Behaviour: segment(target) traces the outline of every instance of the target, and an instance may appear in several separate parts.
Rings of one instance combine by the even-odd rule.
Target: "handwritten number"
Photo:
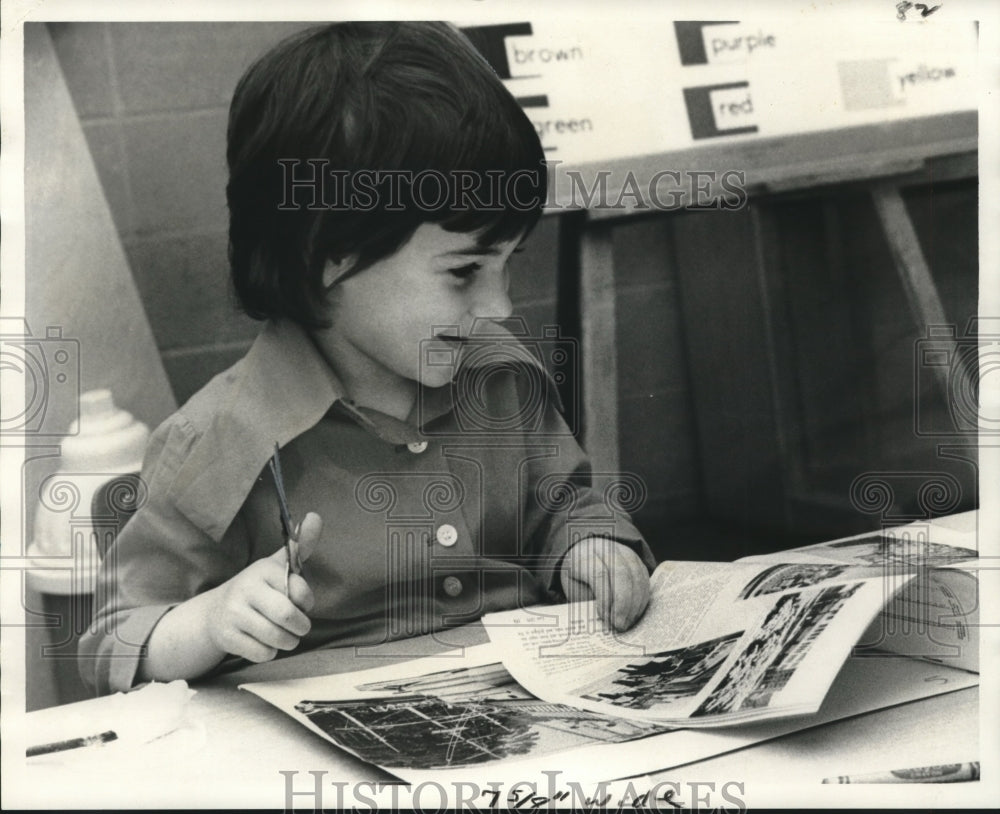
[[[926,18],[941,8],[941,4],[930,7],[922,3],[913,3],[908,0],[903,0],[896,4],[897,14],[897,19],[903,22],[906,18],[906,12],[913,8],[917,9],[920,13],[922,18]]]

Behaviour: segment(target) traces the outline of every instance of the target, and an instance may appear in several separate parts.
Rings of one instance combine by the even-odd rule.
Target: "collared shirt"
[[[174,606],[229,579],[251,563],[274,553],[283,543],[274,485],[265,466],[278,442],[290,512],[296,521],[312,510],[323,518],[323,537],[302,570],[315,595],[311,631],[300,641],[299,650],[325,644],[376,644],[472,621],[487,612],[559,599],[558,564],[570,545],[588,535],[609,536],[634,548],[651,568],[655,563],[641,536],[619,505],[591,485],[589,463],[560,414],[557,394],[542,366],[509,334],[499,333],[469,342],[471,361],[448,387],[421,389],[407,422],[353,403],[309,336],[294,323],[268,323],[244,359],[211,381],[152,435],[141,474],[148,496],[104,558],[96,594],[94,623],[81,642],[81,673],[103,693],[132,687],[143,648],[158,620]]]

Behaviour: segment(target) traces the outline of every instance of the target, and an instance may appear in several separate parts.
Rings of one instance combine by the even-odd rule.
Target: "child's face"
[[[427,364],[428,357],[437,362],[449,357],[457,358],[454,341],[434,337],[468,337],[476,318],[504,319],[510,316],[512,309],[508,294],[509,280],[506,263],[520,241],[515,239],[482,249],[473,234],[447,231],[435,224],[422,224],[398,251],[338,284],[330,291],[330,317],[333,326],[316,337],[341,375],[363,376],[370,385],[401,378],[422,382],[424,386],[437,387],[447,384],[455,376],[454,364]],[[330,281],[349,268],[350,260],[338,266],[327,266]]]

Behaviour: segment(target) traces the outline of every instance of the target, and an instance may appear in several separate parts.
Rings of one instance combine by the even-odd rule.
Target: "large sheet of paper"
[[[977,675],[899,657],[850,660],[818,715],[777,720],[754,726],[707,730],[673,729],[664,725],[630,721],[541,701],[520,688],[503,666],[496,646],[488,644],[412,661],[358,672],[302,679],[246,684],[241,688],[258,695],[334,745],[411,783],[539,782],[544,786],[557,776],[562,788],[574,783],[585,791],[597,782],[635,776],[700,760],[839,718],[976,685]]]
[[[893,12],[860,28],[852,20],[830,19],[819,27],[811,17],[791,15],[746,21],[675,21],[666,6],[658,20],[646,8],[641,16],[615,14],[613,22],[599,14],[572,21],[530,15],[484,24],[460,19],[460,25],[491,58],[499,75],[525,107],[549,157],[572,165],[711,144],[827,130],[975,108],[975,26],[938,17],[932,25],[900,25]]]

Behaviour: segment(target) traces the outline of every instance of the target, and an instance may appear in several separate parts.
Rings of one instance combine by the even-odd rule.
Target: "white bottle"
[[[33,587],[45,593],[72,594],[92,592],[97,568],[100,560],[92,515],[92,503],[97,490],[116,477],[139,472],[149,436],[148,426],[135,420],[129,412],[116,408],[110,390],[85,391],[80,398],[80,418],[69,427],[69,433],[60,446],[60,470],[42,482],[35,516],[34,539],[27,552],[36,567],[30,571]]]

